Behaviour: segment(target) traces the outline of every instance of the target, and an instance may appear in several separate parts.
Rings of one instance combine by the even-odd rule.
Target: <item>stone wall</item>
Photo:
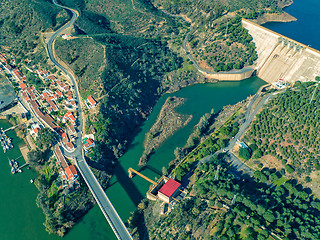
[[[199,71],[202,73],[208,78],[212,79],[216,79],[222,81],[239,81],[251,77],[255,69],[249,69],[241,73],[234,73],[230,72],[228,73],[224,72],[218,73],[207,73]]]

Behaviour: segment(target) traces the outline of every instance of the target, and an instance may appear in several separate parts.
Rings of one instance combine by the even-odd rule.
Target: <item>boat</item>
[[[18,171],[20,173],[22,173],[22,169],[18,168],[17,172]]]
[[[10,160],[9,163],[11,167],[14,167],[14,160]]]
[[[35,181],[32,179],[31,178],[30,183],[33,183]]]
[[[11,169],[11,173],[14,174],[16,173],[16,170],[13,166]]]

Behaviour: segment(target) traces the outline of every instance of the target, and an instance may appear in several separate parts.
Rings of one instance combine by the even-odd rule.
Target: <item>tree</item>
[[[262,157],[263,153],[262,153],[261,149],[257,149],[254,153],[253,155],[254,156],[252,157],[257,159]]]
[[[48,128],[44,128],[39,131],[39,136],[37,137],[37,141],[41,148],[47,148],[51,146],[54,142],[55,140],[55,136],[53,132]]]
[[[32,151],[28,152],[27,157],[28,155],[29,164],[31,167],[35,167],[39,165],[42,165],[44,161],[44,155],[42,151],[40,150],[30,150]]]
[[[264,219],[267,221],[272,223],[275,219],[275,216],[273,214],[271,210],[266,211],[263,215]]]
[[[240,147],[239,152],[239,156],[246,160],[249,160],[251,157],[251,153],[249,149],[247,148]]]
[[[286,171],[290,174],[294,172],[294,168],[290,165],[286,165],[285,167]]]

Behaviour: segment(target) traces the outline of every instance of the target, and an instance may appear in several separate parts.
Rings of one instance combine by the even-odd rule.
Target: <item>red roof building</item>
[[[57,145],[54,147],[54,151],[59,162],[64,169],[68,167],[68,163],[67,163],[65,158],[62,153],[59,147]]]
[[[22,94],[26,101],[30,101],[30,99],[26,91],[25,91],[23,92],[22,93]]]
[[[97,102],[94,100],[92,96],[89,96],[87,99],[89,103],[90,103],[92,107],[96,106]]]
[[[76,169],[74,165],[72,165],[68,166],[66,169],[65,167],[65,172],[67,176],[69,181],[74,181],[78,175]]]
[[[56,93],[59,97],[60,98],[63,96],[62,92],[61,92],[58,90],[56,90]]]
[[[46,78],[49,79],[53,81],[57,80],[55,76],[51,75]]]
[[[181,187],[181,184],[174,180],[170,178],[160,189],[158,192],[158,195],[160,199],[168,203],[172,200],[173,197],[177,195],[177,193]]]
[[[66,143],[67,148],[70,150],[74,150],[74,146],[71,142],[67,142],[69,143]]]
[[[91,148],[95,146],[94,140],[89,138],[86,140],[86,142],[83,146],[86,151]]]
[[[21,89],[21,90],[25,90],[27,87],[28,86],[24,83],[23,83],[19,85]]]

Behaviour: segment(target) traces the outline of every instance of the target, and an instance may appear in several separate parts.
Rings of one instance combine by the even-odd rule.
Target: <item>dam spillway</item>
[[[242,24],[249,32],[253,38],[253,42],[255,43],[258,56],[256,63],[257,76],[269,83],[277,82],[280,79],[293,83],[296,81],[313,81],[315,77],[320,75],[320,52],[303,44],[272,31],[248,20],[243,19]]]

